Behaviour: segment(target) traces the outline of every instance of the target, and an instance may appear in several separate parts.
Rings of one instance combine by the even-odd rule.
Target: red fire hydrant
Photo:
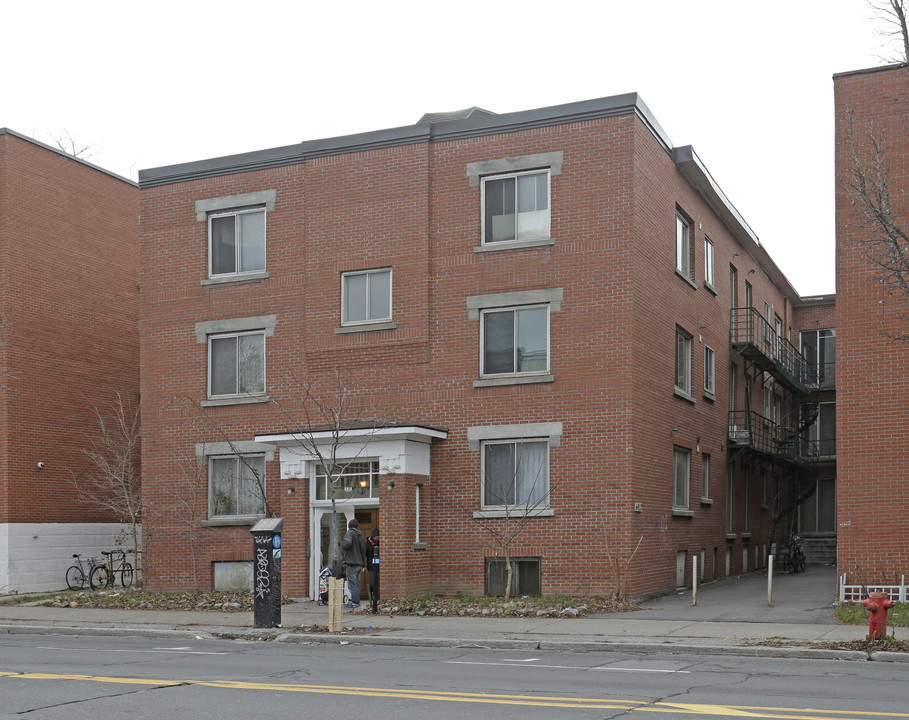
[[[870,592],[868,598],[862,601],[863,606],[867,608],[869,612],[869,633],[866,639],[875,639],[879,640],[885,638],[887,634],[887,612],[895,604],[885,592]]]

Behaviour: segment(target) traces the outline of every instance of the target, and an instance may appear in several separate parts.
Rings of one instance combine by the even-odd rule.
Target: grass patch
[[[851,625],[868,625],[868,610],[860,603],[836,604],[834,611],[834,616],[840,623]],[[909,603],[902,603],[898,602],[888,612],[888,626],[899,627],[909,627]]]

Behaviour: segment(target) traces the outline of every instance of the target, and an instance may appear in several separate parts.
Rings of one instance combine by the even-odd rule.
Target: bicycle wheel
[[[796,554],[796,573],[803,572],[806,570],[806,560],[804,554],[799,550]]]
[[[74,565],[68,568],[66,572],[66,582],[69,589],[74,591],[83,589],[85,585],[85,576],[82,570],[79,566]]]
[[[90,585],[93,590],[102,589],[108,586],[109,580],[107,569],[104,565],[100,565],[93,568],[90,574]]]
[[[125,588],[131,586],[133,579],[133,568],[131,564],[127,562],[123,566],[121,572],[121,585]]]

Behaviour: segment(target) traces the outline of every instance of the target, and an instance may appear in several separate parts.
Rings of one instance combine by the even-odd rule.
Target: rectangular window
[[[689,505],[690,461],[690,450],[676,447],[674,451],[673,496],[673,507],[679,509],[688,509]]]
[[[260,332],[241,333],[209,336],[209,397],[260,395],[265,392],[265,332]]]
[[[691,251],[690,221],[677,210],[676,219],[676,267],[677,271],[687,278],[692,278]]]
[[[675,387],[687,395],[691,395],[691,348],[692,336],[680,328],[676,328],[675,379]]]
[[[729,370],[729,411],[734,413],[736,409],[736,400],[737,384],[736,377],[737,369],[735,364],[731,362]]]
[[[379,467],[378,461],[359,460],[335,464],[330,483],[325,465],[320,464],[316,467],[315,490],[315,500],[340,500],[378,497]]]
[[[264,514],[265,470],[265,459],[263,455],[234,455],[209,458],[209,514],[210,518],[229,516],[258,516]]]
[[[734,530],[733,521],[733,495],[734,483],[732,473],[727,470],[726,495],[726,530],[727,534],[732,534]]]
[[[833,387],[835,383],[835,329],[822,329],[820,330],[804,331],[800,333],[801,343],[801,351],[807,362],[807,380],[812,383],[816,382],[822,387]]]
[[[346,273],[342,274],[342,325],[391,321],[392,273],[390,268],[381,269]]]
[[[548,440],[519,440],[514,441],[486,441],[482,444],[483,490],[483,508],[519,507],[548,507]]]
[[[549,170],[538,170],[490,177],[482,179],[483,229],[483,244],[520,240],[542,239],[550,237]]]
[[[746,466],[742,470],[742,532],[744,533],[749,532],[749,497],[750,475],[750,471]]]
[[[804,533],[833,533],[836,529],[836,491],[834,478],[819,478],[814,493],[800,505],[798,517],[799,521],[799,532]]]
[[[484,310],[481,315],[481,372],[483,376],[508,374],[545,373],[549,371],[549,305],[504,309]]]
[[[541,594],[540,557],[519,557],[511,559],[512,573],[511,597],[520,596],[537,596]],[[504,596],[507,582],[507,566],[504,558],[486,558],[486,583],[485,594],[489,596]]]
[[[209,215],[209,277],[233,275],[261,271],[265,270],[265,209],[240,210]]]
[[[714,244],[709,238],[705,237],[705,282],[709,287],[714,287],[715,283],[715,259]]]
[[[710,498],[710,474],[711,456],[706,453],[702,455],[702,478],[701,497],[705,499]]]
[[[817,409],[818,413],[817,417],[808,429],[808,439],[818,456],[822,458],[830,458],[836,456],[836,403],[828,402],[819,404]],[[807,405],[803,412],[810,412]]]
[[[715,353],[713,349],[705,345],[704,354],[704,388],[705,392],[711,395],[715,395]]]

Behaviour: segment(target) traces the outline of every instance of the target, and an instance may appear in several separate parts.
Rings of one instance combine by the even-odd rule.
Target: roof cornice
[[[462,139],[515,132],[629,114],[638,116],[668,153],[671,149],[671,141],[636,92],[608,97],[504,114],[473,113],[465,118],[427,123],[310,141],[282,147],[139,171],[139,185],[144,188],[302,163],[315,158],[423,143],[447,142]]]

